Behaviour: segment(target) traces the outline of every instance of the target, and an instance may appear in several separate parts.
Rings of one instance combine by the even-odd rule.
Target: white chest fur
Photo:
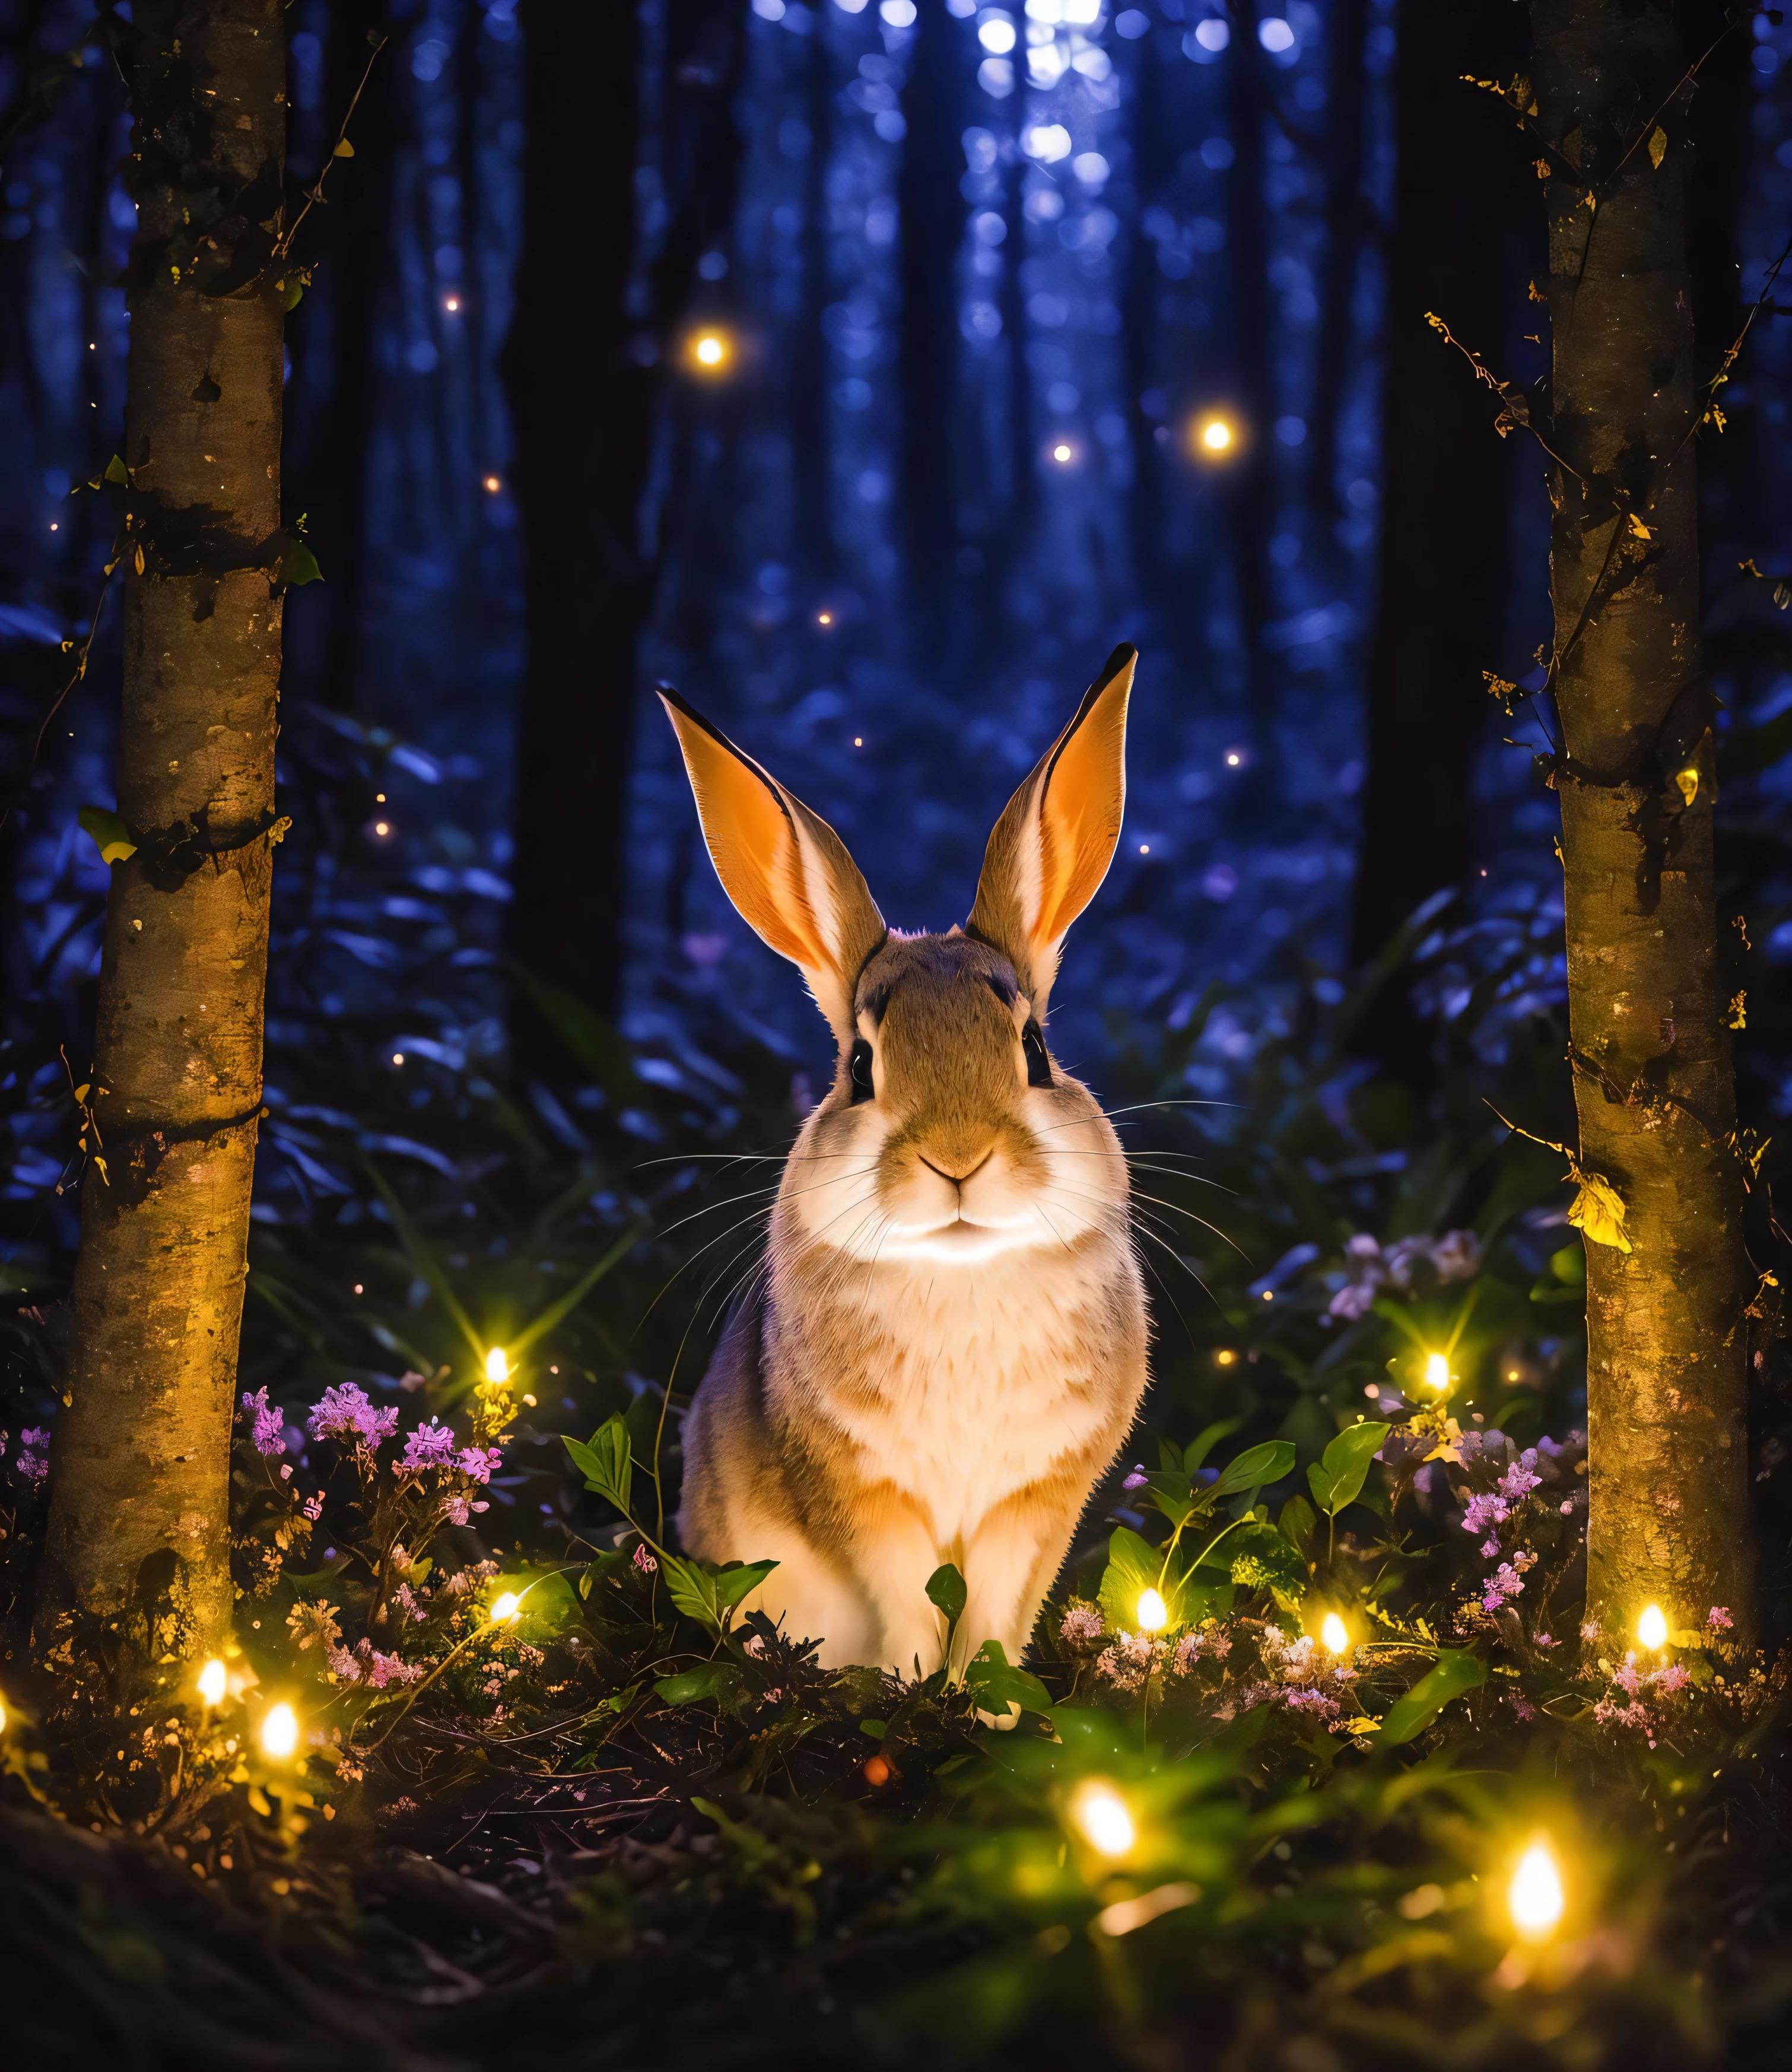
[[[873,1272],[854,1309],[853,1382],[842,1386],[821,1366],[801,1362],[802,1378],[783,1377],[856,1450],[857,1470],[869,1482],[886,1481],[915,1499],[931,1518],[941,1547],[969,1536],[994,1507],[1084,1446],[1112,1415],[1116,1393],[1124,1386],[1099,1320],[1113,1314],[1099,1267],[1112,1270],[1112,1255],[1045,1257],[1035,1251],[970,1267],[914,1263]]]

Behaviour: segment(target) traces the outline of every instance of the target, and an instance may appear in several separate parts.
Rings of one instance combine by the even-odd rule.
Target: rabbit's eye
[[[855,1105],[873,1098],[874,1090],[872,1050],[869,1042],[861,1037],[854,1042],[848,1061],[852,1104]]]
[[[1030,1019],[1022,1030],[1021,1038],[1029,1086],[1049,1088],[1053,1083],[1051,1067],[1038,1023]]]

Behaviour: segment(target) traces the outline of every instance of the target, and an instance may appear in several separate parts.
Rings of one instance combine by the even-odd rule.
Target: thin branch
[[[0,828],[5,827],[38,763],[49,726],[85,676],[114,574],[121,557],[121,549],[107,565],[85,639],[79,645],[74,671],[57,693],[39,726],[26,771],[0,815]],[[75,644],[72,641],[64,643],[64,653]]]
[[[324,200],[323,188],[329,171],[338,158],[352,155],[351,149],[346,149],[348,127],[376,64],[388,39],[382,35],[373,45],[366,67],[350,101],[330,153],[326,157],[311,187],[306,191],[304,206],[276,247],[273,256],[277,261],[289,257],[296,237],[311,208]]]

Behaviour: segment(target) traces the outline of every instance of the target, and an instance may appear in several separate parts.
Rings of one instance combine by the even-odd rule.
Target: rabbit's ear
[[[860,872],[835,832],[668,689],[659,693],[678,738],[707,844],[721,882],[738,911],[769,946],[799,966],[843,1046],[853,1040],[853,993],[860,971],[888,932]]]
[[[1012,960],[1038,1016],[1043,1016],[1065,933],[1099,888],[1117,849],[1125,794],[1124,742],[1127,709],[1137,656],[1135,648],[1124,644],[1115,650],[1063,734],[1010,800],[990,837],[968,931],[997,945]]]

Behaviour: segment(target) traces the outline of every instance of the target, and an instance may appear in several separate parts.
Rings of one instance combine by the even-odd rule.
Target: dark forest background
[[[1158,0],[976,7],[969,0],[294,0],[288,12],[294,182],[314,177],[381,38],[326,201],[307,224],[310,285],[290,319],[286,485],[324,578],[289,594],[271,1025],[260,1219],[360,1214],[328,1135],[355,1116],[362,1145],[453,1171],[440,1124],[501,1083],[546,1138],[582,1145],[581,1107],[620,1108],[641,1080],[724,1107],[768,1060],[801,1092],[828,1064],[820,1020],[723,901],[649,686],[668,679],[841,828],[893,922],[936,927],[964,918],[991,820],[1116,639],[1142,648],[1122,854],[1072,949],[1053,1018],[1059,1054],[1100,1086],[1114,1058],[1199,1022],[1182,1073],[1191,1097],[1223,1098],[1303,989],[1325,1000],[1429,901],[1407,972],[1355,1038],[1360,1062],[1424,1087],[1437,1040],[1480,985],[1473,1039],[1486,1054],[1563,994],[1554,800],[1531,774],[1549,715],[1502,710],[1483,672],[1534,685],[1547,623],[1541,455],[1493,429],[1498,403],[1425,312],[1515,381],[1544,373],[1526,285],[1543,267],[1536,175],[1510,109],[1473,84],[1523,68],[1525,11],[1510,0]],[[76,815],[112,800],[116,632],[103,618],[85,680],[55,705],[101,595],[111,526],[97,479],[121,438],[128,115],[109,40],[127,4],[0,3],[0,747],[9,1241],[21,1289],[54,1284],[74,1235],[66,1071],[87,1058],[106,870]],[[1769,575],[1792,567],[1787,327],[1757,322],[1704,460],[1712,659],[1724,710],[1725,895],[1769,960],[1792,962],[1792,654]],[[1792,211],[1792,29],[1762,14],[1718,43],[1701,72],[1695,209],[1702,372],[1735,336]],[[1757,1116],[1792,1104],[1765,1044],[1742,1059]],[[1725,20],[1710,2],[1686,10],[1701,47]],[[1235,436],[1215,458],[1197,429],[1218,414]]]

